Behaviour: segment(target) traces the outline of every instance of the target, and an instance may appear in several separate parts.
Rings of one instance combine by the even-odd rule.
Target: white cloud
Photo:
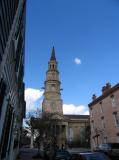
[[[44,91],[38,90],[39,89],[26,88],[25,90],[25,94],[26,108],[26,112],[30,112],[35,110],[37,110],[35,109],[40,107],[40,103],[38,106],[38,103],[37,105],[38,99],[39,101],[42,96]]]
[[[81,64],[81,59],[80,59],[76,57],[74,60],[74,61],[77,65]]]
[[[76,106],[73,104],[63,104],[63,114],[70,114],[79,115],[77,114],[84,115],[89,115],[89,112],[87,106],[82,105]]]
[[[31,112],[37,110],[37,108],[40,108],[41,104],[42,103],[38,100],[41,100],[44,91],[43,91],[36,89],[30,88],[26,88],[25,91],[26,108],[26,112]],[[63,113],[66,114],[76,114],[74,115],[78,114],[83,115],[81,114],[86,115],[88,115],[89,114],[88,107],[83,105],[75,106],[77,105],[71,104],[63,104]]]

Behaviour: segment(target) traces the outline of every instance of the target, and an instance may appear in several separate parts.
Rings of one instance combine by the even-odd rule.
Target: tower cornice
[[[51,72],[55,72],[54,71],[58,73],[59,75],[59,71],[57,70],[49,69],[46,73],[46,74],[51,71]]]
[[[57,83],[61,84],[61,82],[57,80],[46,80],[44,83],[46,84],[48,82],[52,82],[50,83],[55,82],[59,82]]]

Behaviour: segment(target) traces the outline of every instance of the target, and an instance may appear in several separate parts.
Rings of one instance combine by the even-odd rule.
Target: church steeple
[[[44,83],[44,89],[45,87],[44,93],[44,97],[42,105],[43,113],[56,113],[63,114],[62,106],[62,102],[60,90],[61,90],[60,88],[61,82],[59,80],[59,73],[57,67],[57,63],[55,55],[55,50],[53,46],[50,60],[48,64],[48,69],[46,73],[46,79]]]
[[[55,54],[55,50],[53,45],[51,56],[50,60],[56,60]]]
[[[57,63],[56,59],[54,46],[53,46],[50,59],[49,64],[49,68],[48,66],[49,70],[57,70]]]

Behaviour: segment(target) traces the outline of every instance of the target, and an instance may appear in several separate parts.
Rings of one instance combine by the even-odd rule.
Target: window
[[[50,85],[53,87],[55,87],[55,84]]]
[[[93,132],[94,130],[94,121],[91,121],[91,128]]]
[[[90,116],[92,119],[93,116],[93,112],[91,108],[90,110]]]
[[[100,112],[103,113],[102,102],[100,102]]]
[[[107,137],[108,136],[104,137],[104,143],[107,143]]]
[[[102,127],[103,128],[105,128],[104,117],[101,117]]]
[[[93,147],[95,148],[96,147],[96,143],[94,137],[93,139]]]
[[[119,144],[119,132],[117,135],[117,141]]]
[[[111,98],[112,107],[116,107],[116,101],[114,95],[112,95]]]
[[[113,113],[115,125],[116,127],[119,126],[119,121],[118,117],[117,112],[115,112]]]

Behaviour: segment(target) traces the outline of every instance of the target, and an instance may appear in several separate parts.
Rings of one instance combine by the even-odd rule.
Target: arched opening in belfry
[[[53,63],[53,70],[55,66],[54,65]]]

